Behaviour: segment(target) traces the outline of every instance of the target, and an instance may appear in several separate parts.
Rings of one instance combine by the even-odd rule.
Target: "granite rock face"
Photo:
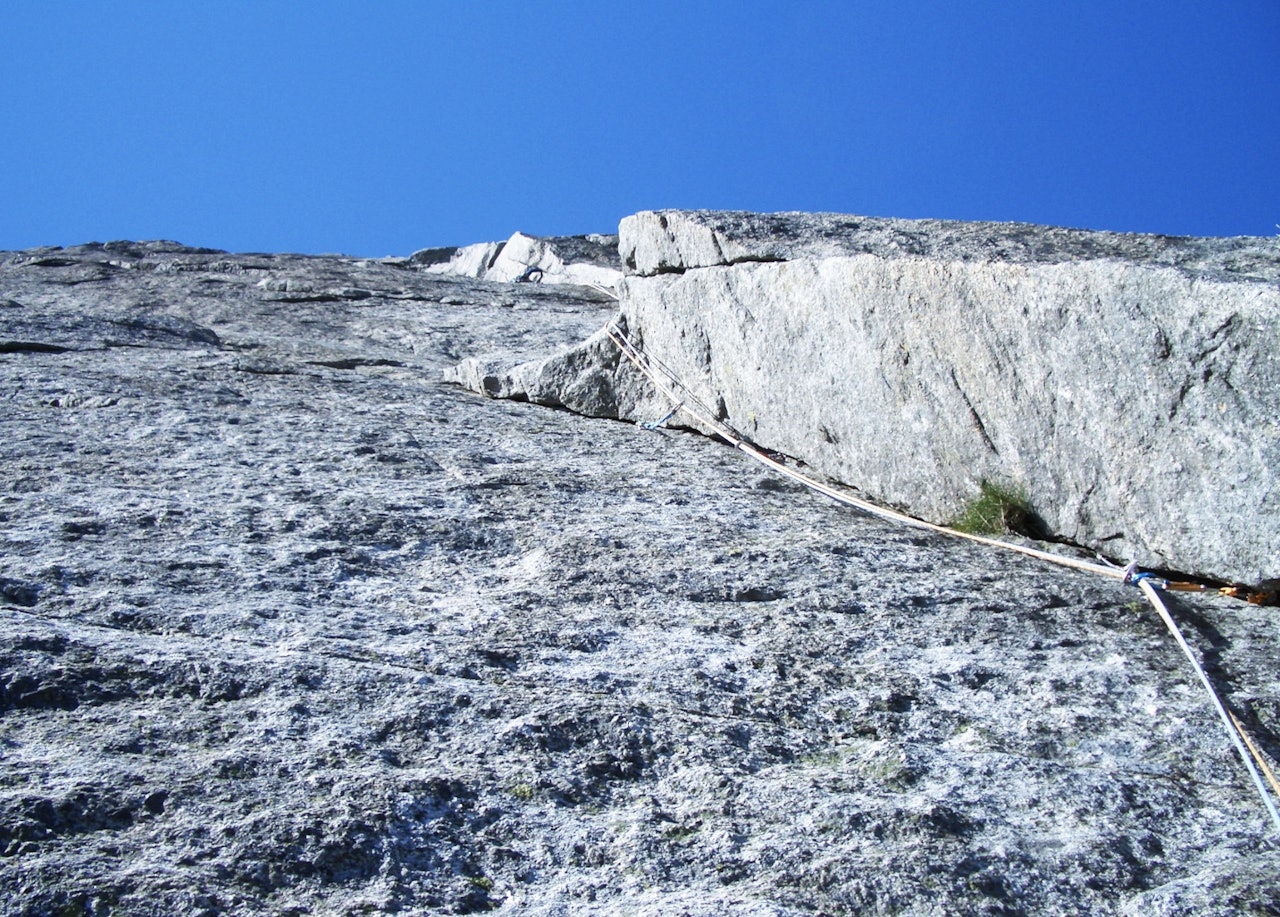
[[[1181,656],[1132,588],[866,518],[767,476],[713,440],[476,396],[440,379],[465,356],[496,367],[571,348],[616,313],[616,302],[587,287],[496,283],[425,272],[409,261],[215,253],[166,243],[113,243],[0,254],[0,862],[0,914],[17,915],[476,913],[542,914],[1266,914],[1280,892],[1265,816]],[[1173,608],[1225,695],[1273,761],[1280,752],[1275,611],[1196,595]],[[644,391],[583,385],[565,403],[612,397],[616,413],[633,412]]]
[[[456,248],[423,249],[410,256],[411,263],[427,272],[509,283],[526,277],[533,271],[538,283],[591,285],[614,289],[622,277],[617,236],[595,234],[579,236],[542,238],[516,232],[505,242],[487,242]]]
[[[622,318],[646,349],[666,362],[726,421],[763,446],[795,457],[878,500],[934,522],[949,522],[990,482],[1026,495],[1049,533],[1114,558],[1206,576],[1254,583],[1280,571],[1280,239],[1174,239],[1020,225],[872,219],[837,215],[646,212],[622,220],[619,249],[631,274],[622,287]],[[556,358],[506,375],[489,368],[495,390],[539,380],[529,397],[554,403],[554,392],[579,385],[583,360]],[[584,372],[614,374],[618,385],[589,413],[649,420],[665,411],[616,360]]]

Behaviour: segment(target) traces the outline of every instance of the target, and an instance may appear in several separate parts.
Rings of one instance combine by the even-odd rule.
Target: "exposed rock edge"
[[[620,283],[620,319],[647,350],[669,364],[726,421],[766,448],[786,453],[884,503],[934,522],[948,522],[990,481],[1020,488],[1053,534],[1113,557],[1225,580],[1255,582],[1275,575],[1280,549],[1280,241],[1267,238],[1208,239],[1108,233],[1013,224],[894,220],[828,214],[661,211],[639,213],[621,221],[619,249],[629,275]],[[652,421],[667,408],[599,334],[573,350],[511,368],[471,360],[447,377],[493,396],[522,398],[595,416]]]
[[[507,282],[527,279],[532,270],[537,282],[615,288],[623,275],[616,236],[595,234],[563,237],[537,237],[517,232],[504,242],[488,242],[458,247],[421,249],[409,258],[411,264],[427,272],[474,279]]]

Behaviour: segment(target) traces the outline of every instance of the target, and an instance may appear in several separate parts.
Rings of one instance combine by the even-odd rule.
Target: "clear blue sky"
[[[716,2],[649,0],[414,2],[403,0],[196,2],[4,0],[0,14],[0,249],[100,240],[162,238],[234,250],[406,254],[418,248],[504,238],[517,229],[543,235],[612,231],[628,212],[665,207],[834,211],[887,216],[1010,220],[1166,234],[1276,235],[1280,221],[1280,3],[1275,0],[1033,0]]]

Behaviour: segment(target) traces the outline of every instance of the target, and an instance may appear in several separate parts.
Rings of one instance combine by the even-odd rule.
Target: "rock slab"
[[[841,215],[663,211],[635,214],[620,224],[620,254],[630,274],[621,287],[621,319],[647,351],[665,361],[725,421],[762,446],[795,457],[878,500],[934,522],[950,522],[990,482],[1025,496],[1049,533],[1113,558],[1209,577],[1253,583],[1280,573],[1280,241],[1273,239],[1199,239],[1105,233],[1010,224],[875,219]],[[504,373],[488,368],[489,387],[597,414],[652,421],[666,410],[595,337],[574,357],[561,356]]]
[[[605,323],[617,304],[590,288],[493,282],[431,273],[406,260],[224,253],[160,243],[121,242],[0,254],[0,798],[0,915],[518,914],[522,915],[1132,914],[1271,914],[1280,888],[1266,817],[1181,654],[1130,587],[867,518],[760,472],[735,451],[688,431],[653,431],[471,394],[439,378],[466,354],[489,366],[513,365],[575,345]],[[1273,762],[1280,752],[1275,610],[1196,594],[1173,609],[1225,696]],[[619,395],[616,411],[635,411],[622,377],[583,360],[567,402]]]

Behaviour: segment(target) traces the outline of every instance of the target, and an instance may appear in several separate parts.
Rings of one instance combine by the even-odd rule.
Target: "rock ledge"
[[[727,421],[763,446],[798,458],[876,499],[937,523],[954,519],[988,480],[1023,491],[1050,533],[1110,557],[1227,580],[1254,582],[1277,575],[1280,538],[1280,246],[1275,239],[1203,239],[1117,234],[1011,224],[894,220],[827,214],[662,211],[636,214],[621,221],[619,250],[630,274],[621,285],[621,318],[648,350],[666,362]],[[451,377],[483,392],[565,406],[592,415],[651,421],[667,410],[597,336],[575,350],[514,368],[471,364]]]

